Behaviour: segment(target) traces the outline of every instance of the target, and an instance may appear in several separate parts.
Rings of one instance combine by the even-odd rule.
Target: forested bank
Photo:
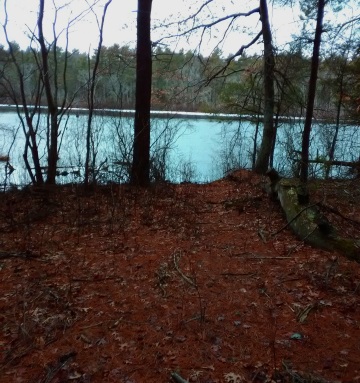
[[[152,109],[161,110],[219,113],[254,114],[263,114],[263,87],[262,60],[258,56],[242,57],[226,66],[228,58],[223,57],[220,50],[214,51],[208,58],[190,51],[173,52],[168,48],[157,47],[153,52]],[[335,120],[341,102],[341,119],[348,122],[358,118],[360,102],[359,97],[360,55],[355,55],[350,59],[342,54],[341,46],[339,50],[323,58],[320,65],[314,117],[320,119]],[[135,105],[135,66],[136,52],[131,47],[115,45],[108,47],[101,47],[98,71],[96,80],[94,108],[134,109]],[[281,116],[303,116],[306,102],[306,90],[309,79],[310,59],[295,47],[292,51],[276,55],[275,62],[276,66],[275,93],[276,107],[275,114]],[[66,93],[68,98],[72,100],[72,107],[87,107],[88,99],[89,71],[94,65],[97,55],[96,51],[90,56],[86,53],[75,50],[68,52],[59,47],[56,52],[57,62],[51,62],[52,67],[57,66],[57,71],[63,73],[66,63],[66,80],[63,76],[59,83],[59,93]],[[38,95],[34,90],[38,85],[39,75],[37,66],[40,52],[30,49],[22,50],[14,41],[11,46],[26,77],[25,90],[29,104],[36,104]],[[0,64],[2,68],[2,75],[0,79],[0,103],[11,104],[20,99],[20,95],[16,88],[16,70],[8,49],[0,46]],[[225,71],[219,76],[211,78],[216,72],[226,67]],[[45,94],[42,94],[42,105],[46,105]]]

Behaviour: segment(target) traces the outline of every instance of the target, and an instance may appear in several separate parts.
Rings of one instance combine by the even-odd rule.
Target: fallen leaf
[[[69,373],[68,378],[69,380],[73,380],[78,379],[82,377],[82,374],[78,372],[74,371],[74,372]]]
[[[242,376],[239,375],[232,372],[224,374],[225,382],[228,383],[242,383],[244,381]]]

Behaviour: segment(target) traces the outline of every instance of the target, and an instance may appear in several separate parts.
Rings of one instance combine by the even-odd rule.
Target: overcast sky
[[[137,0],[113,0],[108,9],[104,34],[104,45],[110,46],[116,43],[120,45],[128,44],[135,47],[136,31],[136,18]],[[18,42],[25,49],[29,44],[29,32],[35,29],[38,4],[38,0],[7,0],[9,21],[8,22],[8,32],[10,40]],[[186,17],[198,9],[200,0],[153,0],[153,7],[152,18],[154,26]],[[280,46],[291,40],[291,34],[300,30],[299,9],[284,8],[278,6],[271,10],[271,19],[275,43]],[[98,29],[94,13],[88,13],[79,21],[72,26],[70,37],[70,49],[78,48],[81,52],[96,48],[98,41]],[[236,52],[243,44],[247,44],[251,38],[247,34],[256,33],[260,30],[259,17],[256,13],[250,17],[240,19],[235,25],[235,29],[221,45],[222,51],[227,55]],[[87,3],[92,3],[94,0],[46,0],[46,13],[45,22],[48,26],[48,33],[50,33],[54,17],[51,10],[53,1],[58,6],[67,3],[70,5],[58,12],[57,31],[61,31],[68,22],[87,8]],[[249,0],[245,2],[230,0],[213,0],[210,8],[203,10],[204,22],[210,21],[212,17],[219,17],[238,12],[245,12],[257,6],[259,0]],[[211,36],[205,37],[202,47],[202,53],[209,54],[222,36],[225,26],[212,30]],[[188,40],[185,39],[177,43],[176,48],[191,49],[198,44],[199,36],[195,35]],[[157,28],[152,32],[152,40],[156,41],[167,34],[177,32],[177,25],[173,25],[174,30]],[[94,9],[99,16],[101,14],[105,0],[100,0]],[[4,0],[0,0],[1,8],[0,12],[2,24],[4,21]],[[5,45],[3,30],[0,34],[0,43]],[[165,40],[164,42],[172,43],[171,47],[174,47],[175,41]]]

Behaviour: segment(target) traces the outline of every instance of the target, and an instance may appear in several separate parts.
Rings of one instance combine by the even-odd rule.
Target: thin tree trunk
[[[8,45],[9,51],[12,61],[15,66],[19,81],[20,95],[20,101],[18,98],[13,88],[12,82],[7,79],[6,80],[9,84],[11,97],[16,106],[16,110],[22,125],[25,136],[25,144],[23,156],[27,170],[32,182],[39,185],[44,183],[41,168],[35,130],[33,126],[33,119],[35,111],[31,113],[26,100],[24,75],[22,71],[15,55],[12,42],[10,42],[7,32],[8,15],[7,12],[7,0],[4,1],[5,20],[3,27],[5,38]],[[40,84],[41,80],[39,79],[36,95],[35,107],[37,107],[40,101],[41,95],[41,88]],[[31,151],[34,167],[35,175],[29,163],[27,156],[29,147]],[[21,103],[25,117],[26,124],[21,116],[22,112],[20,106]]]
[[[24,158],[25,164],[31,179],[34,184],[40,185],[44,183],[39,154],[37,141],[36,140],[36,133],[35,129],[33,125],[33,113],[31,116],[24,96],[23,101],[24,99],[23,109],[25,113],[26,125],[29,131],[25,132],[25,126],[23,125],[24,132],[26,137],[25,143]],[[31,153],[34,166],[35,178],[31,168],[28,161],[27,156],[28,148],[30,148]],[[21,113],[17,105],[17,112],[19,116]]]
[[[252,169],[255,169],[257,149],[257,142],[259,130],[260,117],[258,113],[256,120],[256,123],[255,128],[253,145],[252,162]]]
[[[300,178],[302,182],[307,182],[308,178],[309,153],[310,139],[315,98],[317,81],[320,56],[321,37],[323,30],[323,23],[324,11],[326,0],[319,0],[318,3],[317,18],[311,65],[311,71],[309,83],[307,105],[304,127],[302,138],[302,145],[300,169]]]
[[[340,118],[342,101],[341,100],[341,94],[340,92],[340,97],[338,101],[337,108],[336,122],[334,135],[332,141],[331,146],[328,153],[329,161],[330,162],[334,160],[335,150],[338,136],[340,125]],[[330,169],[329,165],[326,169],[325,178],[328,179],[330,175]]]
[[[113,0],[108,0],[105,5],[101,21],[99,28],[99,41],[95,59],[94,67],[91,76],[89,80],[90,85],[90,89],[88,93],[88,103],[89,113],[87,122],[86,143],[86,154],[85,165],[84,184],[87,185],[89,184],[90,162],[90,150],[91,144],[92,126],[92,122],[94,111],[95,88],[97,72],[100,61],[101,51],[103,39],[103,33],[104,25],[107,9],[110,4]],[[95,158],[93,158],[93,167],[92,165],[93,173],[92,182],[96,182],[95,177]],[[89,72],[90,70],[90,56],[89,58]]]
[[[335,150],[337,142],[338,135],[340,127],[340,120],[342,105],[342,100],[344,89],[344,82],[345,70],[347,62],[347,60],[346,59],[344,64],[341,64],[340,73],[340,82],[338,91],[339,95],[337,102],[336,109],[336,123],[334,135],[332,141],[331,146],[328,153],[329,161],[333,161],[335,156]],[[329,166],[326,169],[326,178],[329,178],[330,170]]]
[[[50,76],[49,60],[48,59],[49,51],[45,44],[45,40],[43,32],[43,24],[45,0],[40,0],[39,5],[39,11],[37,24],[38,26],[38,41],[40,45],[41,61],[42,66],[41,71],[48,108],[48,113],[50,117],[50,143],[48,151],[48,166],[46,183],[51,184],[55,184],[56,180],[56,170],[58,158],[58,118],[57,113],[58,109],[56,100],[52,92]]]
[[[48,163],[47,176],[46,183],[52,185],[56,183],[56,175],[58,156],[58,126],[57,113],[51,115],[50,120],[50,145],[48,153]]]
[[[130,180],[131,184],[139,186],[147,186],[150,181],[150,118],[151,96],[152,65],[150,31],[151,23],[151,14],[152,0],[138,0],[137,30],[136,69],[136,95],[135,108],[134,131],[133,160]]]
[[[264,174],[267,171],[276,136],[276,128],[273,121],[274,103],[274,73],[275,63],[272,42],[272,37],[268,14],[267,1],[265,0],[260,0],[260,12],[262,24],[262,31],[264,43],[264,69],[263,67],[264,75],[264,120],[263,135],[261,144],[255,167],[255,172]]]

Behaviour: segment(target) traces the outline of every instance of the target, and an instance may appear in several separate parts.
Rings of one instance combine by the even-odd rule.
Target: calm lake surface
[[[190,181],[195,182],[207,182],[220,178],[230,169],[240,167],[251,168],[253,158],[256,123],[235,116],[231,119],[216,119],[200,114],[193,117],[185,114],[185,116],[157,116],[152,119],[152,150],[161,161],[154,160],[154,164],[166,178],[174,182]],[[128,164],[131,158],[133,120],[130,116],[121,117],[113,115],[97,115],[93,122],[92,152],[95,157],[95,166],[99,171],[98,176],[105,182],[111,180],[117,182],[126,181],[129,169]],[[85,144],[87,117],[81,114],[71,114],[62,121],[61,127],[59,161],[59,183],[81,181],[85,156]],[[7,182],[24,185],[30,182],[22,159],[24,148],[24,132],[16,112],[0,112],[0,155],[9,155],[11,165],[16,169],[10,176]],[[302,120],[295,119],[284,122],[279,125],[277,142],[275,150],[274,167],[285,175],[290,175],[296,170],[301,144]],[[340,126],[335,155],[336,160],[353,161],[360,159],[360,126]],[[325,159],[336,131],[334,124],[313,124],[310,150],[312,159],[318,158]],[[39,147],[43,166],[46,166],[46,144],[47,140],[44,117],[38,120]],[[331,175],[340,177],[347,176],[348,168],[333,167]],[[322,165],[312,165],[310,174],[322,177],[324,170]],[[5,178],[5,162],[0,164],[0,181]],[[256,144],[260,145],[262,127],[260,123]],[[164,169],[161,164],[167,164]]]

